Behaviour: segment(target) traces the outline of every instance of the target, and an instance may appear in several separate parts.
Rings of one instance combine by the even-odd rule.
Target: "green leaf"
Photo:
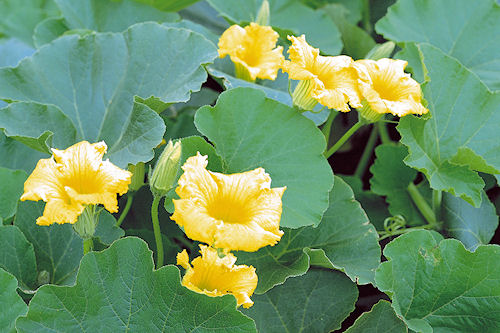
[[[307,272],[310,263],[326,267],[336,268],[344,272],[354,281],[360,284],[374,283],[375,270],[380,263],[380,247],[378,243],[378,237],[374,227],[370,224],[366,215],[358,203],[354,199],[353,193],[349,186],[340,178],[336,176],[334,186],[330,194],[330,206],[323,216],[323,220],[317,228],[305,227],[298,229],[283,228],[285,233],[280,242],[273,247],[265,247],[254,253],[237,252],[238,261],[247,264],[251,264],[256,267],[259,280],[256,292],[260,294],[265,292],[275,285],[283,283],[288,277],[301,275]],[[316,259],[326,256],[326,260],[318,263]]]
[[[165,11],[176,12],[195,3],[199,1],[200,0],[135,0],[135,1],[146,4],[150,5],[158,9]]]
[[[273,187],[287,186],[283,199],[283,212],[281,220],[281,226],[296,228],[307,225],[318,225],[324,212],[328,206],[328,195],[333,183],[332,170],[322,154],[325,148],[324,137],[314,123],[293,109],[268,98],[261,91],[247,88],[238,88],[222,93],[214,107],[206,106],[199,109],[195,116],[195,123],[199,131],[214,143],[218,154],[224,159],[224,173],[236,173],[262,167],[270,174]]]
[[[74,283],[79,264],[83,254],[83,240],[74,232],[71,224],[54,224],[50,226],[40,226],[36,225],[36,219],[43,214],[44,202],[37,202],[27,201],[25,202],[20,202],[18,211],[14,223],[23,233],[33,246],[35,253],[38,272],[45,271],[49,273],[49,279],[50,283],[60,285],[69,285]]]
[[[475,73],[492,90],[500,90],[500,26],[498,22],[500,18],[500,8],[494,0],[478,0],[473,2],[466,0],[442,0],[438,1],[426,0],[400,0],[389,9],[387,15],[376,24],[376,30],[386,38],[399,42],[422,42],[429,43],[438,48],[448,55],[455,58],[468,69]]]
[[[36,25],[47,17],[58,15],[57,7],[53,1],[54,0],[4,0],[0,2],[0,13],[2,13],[2,20],[0,20],[0,34],[4,34],[10,37],[15,37],[21,40],[28,45],[33,45],[32,35]]]
[[[123,237],[125,233],[123,229],[116,225],[116,220],[113,215],[104,209],[100,212],[99,221],[97,225],[95,232],[94,237],[99,239],[100,242],[106,245],[109,245],[119,238]]]
[[[403,117],[397,127],[402,136],[402,142],[409,148],[409,155],[405,160],[406,164],[425,173],[433,189],[446,191],[467,201],[478,208],[481,201],[481,190],[485,183],[474,170],[489,173],[500,173],[500,142],[495,138],[500,129],[500,114],[496,111],[500,105],[500,94],[490,93],[477,77],[452,58],[444,54],[438,49],[427,44],[418,46],[423,55],[430,81],[422,88],[432,117],[428,120],[411,116]]]
[[[375,333],[404,333],[408,332],[406,325],[397,317],[391,306],[391,303],[381,299],[379,302],[375,304],[369,312],[364,312],[361,316],[357,318],[353,326],[349,327],[346,331],[346,333],[368,333],[366,332]]]
[[[0,331],[5,332],[12,333],[16,332],[15,327],[15,322],[18,317],[26,314],[28,307],[16,291],[18,283],[15,277],[1,268],[0,269],[0,307],[3,309],[0,313]]]
[[[15,276],[19,282],[20,287],[25,290],[31,289],[35,289],[36,285],[36,267],[35,256],[32,244],[28,242],[26,238],[23,234],[20,229],[15,226],[10,225],[0,226],[0,268],[4,269]]]
[[[82,38],[75,36],[65,36],[42,48],[33,56],[21,62],[18,67],[0,69],[0,97],[13,100],[49,104],[58,109],[70,119],[77,133],[76,141],[85,140],[92,142],[103,140],[108,144],[108,155],[111,161],[121,167],[141,161],[149,161],[153,156],[152,149],[160,142],[165,129],[160,117],[145,105],[134,102],[134,94],[146,98],[153,95],[168,103],[188,101],[191,91],[199,90],[207,75],[202,65],[211,61],[217,56],[213,45],[203,37],[195,33],[182,29],[169,28],[153,23],[142,23],[133,26],[123,33],[100,33],[88,35]],[[54,141],[65,132],[61,130],[54,133]],[[40,128],[38,137],[46,129]],[[76,142],[66,142],[67,147]]]
[[[320,10],[314,10],[294,0],[269,0],[270,12],[270,25],[278,31],[285,39],[287,34],[300,35],[305,34],[309,43],[313,46],[328,54],[337,55],[342,49],[342,43],[340,39],[340,34],[336,26],[325,13]],[[259,9],[263,0],[234,0],[230,1],[222,0],[208,0],[208,3],[213,7],[225,18],[230,22],[240,24],[255,21]]]
[[[376,155],[376,159],[369,171],[374,175],[370,180],[371,189],[374,193],[385,196],[389,206],[389,210],[392,215],[403,215],[410,226],[426,224],[425,220],[413,202],[407,190],[409,184],[413,182],[416,177],[417,171],[403,164],[403,159],[407,156],[408,152],[405,146],[399,145],[386,144],[378,146],[375,151]]]
[[[126,229],[126,236],[135,236],[140,238],[147,242],[148,246],[153,252],[153,258],[156,262],[156,257],[157,253],[155,237],[153,231],[146,229]],[[165,234],[162,234],[162,240],[164,252],[164,258],[165,264],[175,264],[177,254],[182,251],[182,248],[178,246],[175,242],[170,240]],[[169,235],[170,237],[173,235]]]
[[[12,217],[16,213],[18,201],[21,196],[23,192],[24,183],[28,176],[25,171],[19,170],[12,170],[0,167],[0,182],[1,186],[0,197],[0,218],[5,219]]]
[[[255,304],[243,312],[254,319],[257,325],[257,329],[262,332],[328,332],[340,328],[342,322],[354,308],[358,295],[357,286],[342,273],[328,270],[311,269],[307,274],[287,280],[285,284],[276,287],[263,295],[256,295],[252,297]]]
[[[442,218],[444,222],[444,227],[448,235],[461,241],[468,250],[475,250],[480,244],[488,244],[492,238],[498,225],[499,219],[496,213],[495,207],[489,200],[484,191],[482,193],[482,202],[480,207],[476,208],[463,200],[447,193],[443,193],[442,202]]]
[[[166,266],[153,272],[152,254],[145,242],[137,238],[127,237],[114,242],[109,249],[99,252],[91,252],[82,259],[75,286],[65,287],[47,285],[40,288],[31,301],[27,315],[18,319],[15,325],[20,332],[51,332],[55,331],[86,332],[100,332],[104,331],[117,332],[137,331],[158,332],[210,331],[215,332],[255,332],[255,327],[253,321],[236,310],[236,299],[231,295],[214,298],[192,292],[180,284],[179,270],[174,266]]]
[[[28,173],[32,172],[40,158],[47,158],[48,156],[32,149],[14,139],[5,136],[2,130],[0,130],[0,155],[5,157],[0,159],[0,167],[3,167],[11,169],[22,169]]]
[[[9,39],[4,39],[0,40],[0,67],[5,67],[16,66],[21,59],[25,57],[31,56],[35,50],[31,47],[26,44],[15,38],[11,38]],[[0,107],[2,107],[1,103]]]
[[[438,233],[421,230],[410,232],[395,239],[384,248],[384,255],[389,261],[382,263],[376,274],[376,281],[379,289],[392,295],[393,308],[412,330],[425,333],[436,332],[497,332],[500,328],[500,320],[497,314],[500,310],[500,249],[498,245],[479,246],[474,253],[468,252],[460,241],[453,239],[444,240]]]
[[[146,4],[139,3],[132,0],[90,0],[82,1],[60,0],[53,0],[59,8],[63,19],[57,18],[50,18],[41,22],[35,29],[35,34],[33,38],[38,48],[42,45],[60,36],[69,30],[91,30],[101,32],[120,32],[126,29],[133,24],[147,21],[164,22],[174,21],[179,19],[178,14],[161,11]]]

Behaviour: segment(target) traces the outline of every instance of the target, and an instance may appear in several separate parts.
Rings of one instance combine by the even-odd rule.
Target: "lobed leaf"
[[[379,302],[375,304],[369,312],[364,312],[361,316],[357,318],[353,326],[349,327],[345,332],[348,333],[362,333],[366,332],[375,333],[405,333],[409,331],[403,321],[397,317],[391,305],[391,303],[381,299]]]
[[[0,167],[0,182],[1,186],[0,197],[0,218],[3,219],[11,218],[16,213],[17,209],[17,205],[20,198],[23,192],[23,187],[24,183],[28,176],[25,171],[19,170],[12,170]]]
[[[26,314],[28,308],[21,297],[17,294],[17,287],[18,283],[15,277],[0,267],[0,307],[3,309],[0,312],[0,331],[5,332],[12,333],[16,332],[15,326],[15,322],[18,317]]]

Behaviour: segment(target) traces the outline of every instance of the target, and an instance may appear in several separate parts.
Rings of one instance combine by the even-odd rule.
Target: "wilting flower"
[[[243,305],[243,307],[248,308],[252,306],[253,302],[250,298],[256,288],[258,280],[254,267],[243,265],[234,265],[237,259],[234,255],[229,253],[223,258],[219,257],[216,250],[201,244],[200,249],[201,256],[194,259],[190,266],[187,252],[184,250],[177,255],[177,264],[185,268],[186,272],[182,280],[182,284],[191,290],[214,297],[229,294],[234,295],[237,301],[238,306]]]
[[[235,65],[236,76],[249,81],[253,81],[257,78],[274,80],[284,58],[282,54],[283,46],[276,47],[276,43],[279,36],[270,26],[261,26],[253,22],[244,28],[234,25],[228,28],[221,36],[218,45],[219,49],[218,51],[221,58],[229,55],[232,61]]]
[[[279,228],[282,209],[282,196],[286,187],[270,189],[271,179],[262,167],[246,172],[227,175],[206,170],[207,163],[207,157],[198,154],[189,158],[182,167],[184,171],[178,182],[176,193],[180,196],[180,200],[174,200],[175,212],[171,217],[179,226],[183,227],[186,234],[191,239],[207,243],[215,247],[230,250],[256,251],[262,247],[276,244],[284,233]]]
[[[288,51],[290,60],[285,61],[282,66],[283,71],[288,73],[290,78],[296,80],[301,80],[292,95],[294,104],[305,110],[312,110],[318,102],[327,107],[341,111],[346,112],[350,111],[348,103],[353,107],[361,107],[359,93],[357,86],[357,75],[356,71],[353,67],[353,60],[347,56],[343,56],[327,57],[319,55],[319,49],[311,47],[306,41],[304,35],[299,37],[289,36],[288,37],[292,44]]]
[[[24,184],[24,193],[21,197],[21,201],[28,200],[36,201],[41,200],[47,202],[43,215],[37,219],[37,225],[50,225],[54,223],[74,223],[87,205],[103,204],[106,209],[111,212],[118,212],[117,195],[126,193],[131,179],[131,173],[121,169],[109,162],[101,160],[107,149],[106,143],[102,142],[91,144],[86,141],[82,141],[64,150],[52,149],[53,157],[39,160],[35,169]]]
[[[421,99],[422,95],[419,83],[410,77],[410,74],[404,73],[407,61],[384,58],[377,61],[371,60],[362,60],[356,61],[354,65],[358,72],[359,78],[359,88],[363,98],[363,109],[360,110],[362,117],[371,122],[378,120],[383,113],[390,113],[400,117],[410,114],[416,114],[421,115],[429,112],[421,103]]]

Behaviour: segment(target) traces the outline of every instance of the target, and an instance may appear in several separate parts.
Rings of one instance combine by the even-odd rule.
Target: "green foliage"
[[[340,324],[354,309],[354,305],[358,295],[357,289],[354,283],[341,273],[328,270],[311,269],[305,275],[289,279],[282,285],[276,287],[264,294],[253,297],[255,304],[250,309],[242,311],[255,320],[257,325],[257,329],[261,332],[328,332],[340,328]]]
[[[215,107],[206,106],[198,110],[195,117],[195,123],[199,131],[214,143],[217,152],[224,160],[224,172],[233,173],[251,170],[262,166],[271,177],[273,187],[287,186],[283,199],[283,212],[281,222],[281,226],[296,228],[307,225],[317,225],[328,205],[328,194],[333,183],[332,172],[322,154],[325,148],[325,139],[313,123],[291,108],[268,98],[260,91],[247,88],[237,88],[221,94]],[[244,110],[234,106],[236,105],[246,106]],[[309,198],[304,202],[303,197]]]
[[[150,5],[158,9],[165,11],[175,12],[180,10],[193,4],[199,1],[200,0],[134,0],[140,3],[142,3]]]
[[[26,59],[15,69],[0,69],[0,97],[15,100],[54,105],[51,110],[69,118],[77,134],[76,141],[85,140],[93,142],[104,140],[108,146],[108,156],[113,163],[123,167],[130,163],[149,160],[153,157],[152,150],[160,141],[165,129],[158,115],[146,106],[133,102],[133,95],[148,97],[154,95],[166,102],[179,102],[189,100],[190,91],[198,90],[207,77],[201,65],[210,62],[216,56],[213,46],[200,35],[184,30],[163,27],[152,23],[136,24],[122,34],[92,34],[85,37],[69,36],[60,39],[43,48],[31,58]],[[15,136],[37,137],[48,131],[41,128],[37,136],[19,125]],[[32,112],[36,107],[26,107],[31,103],[24,103],[25,120],[33,117]],[[68,131],[58,123],[61,129],[54,133],[55,137],[64,135]],[[178,57],[184,50],[190,50],[191,57]],[[16,80],[17,76],[26,77],[26,80]],[[152,80],[161,74],[161,81]],[[163,52],[161,62],[156,56]],[[166,50],[162,45],[174,45]],[[76,142],[67,141],[66,147]]]
[[[299,36],[305,34],[309,43],[313,46],[328,54],[336,55],[342,50],[342,44],[339,33],[335,25],[323,11],[319,10],[314,10],[294,0],[270,0],[270,25],[280,32],[281,36],[286,39],[286,34],[291,34]],[[208,0],[211,6],[215,8],[223,17],[231,23],[238,24],[255,21],[257,14],[263,0],[234,0],[230,1],[220,0]]]
[[[31,301],[27,315],[18,319],[16,325],[19,332],[32,332],[69,331],[73,332],[102,331],[124,332],[129,331],[170,332],[201,331],[210,330],[214,332],[255,332],[254,323],[236,310],[236,302],[233,296],[229,295],[223,297],[213,298],[190,291],[180,284],[179,269],[169,265],[153,272],[152,256],[145,243],[139,239],[129,237],[117,241],[101,253],[90,253],[83,258],[75,286],[59,287],[49,285],[41,287]]]
[[[352,280],[360,284],[374,283],[374,273],[380,262],[380,248],[378,244],[375,229],[369,222],[366,215],[360,206],[355,200],[351,188],[341,179],[336,176],[334,186],[330,194],[330,206],[323,216],[323,220],[317,228],[305,227],[298,229],[283,228],[285,233],[280,242],[272,247],[265,247],[254,253],[239,252],[237,256],[241,262],[254,265],[259,275],[259,281],[256,292],[264,293],[275,285],[283,283],[288,277],[301,275],[308,271],[310,265],[317,265],[330,268],[335,268],[345,272]]]
[[[454,239],[443,240],[439,233],[423,231],[413,231],[397,238],[385,247],[384,254],[389,260],[381,264],[376,274],[376,282],[379,289],[391,295],[395,311],[412,330],[425,333],[436,332],[463,331],[497,332],[500,328],[500,320],[496,314],[500,311],[500,268],[497,264],[500,259],[500,247],[496,245],[479,246],[474,253],[467,251],[461,243]]]
[[[37,162],[41,158],[47,158],[47,155],[29,148],[25,145],[16,140],[5,136],[0,129],[0,154],[5,157],[0,159],[0,167],[12,169],[20,169],[31,173],[35,167]]]
[[[20,170],[15,171],[0,167],[0,182],[1,186],[0,197],[0,218],[5,219],[12,217],[16,213],[18,200],[23,192],[23,185],[27,177],[27,175],[24,171]]]
[[[391,303],[384,300],[381,300],[374,305],[370,311],[362,314],[356,321],[353,326],[349,327],[346,331],[346,333],[364,333],[368,332],[375,333],[406,333],[408,330],[406,326],[396,315],[391,306]]]
[[[5,332],[12,333],[16,332],[15,327],[15,322],[18,317],[26,314],[28,308],[20,296],[16,292],[18,282],[15,277],[0,267],[0,305],[2,309],[0,313],[0,331]]]

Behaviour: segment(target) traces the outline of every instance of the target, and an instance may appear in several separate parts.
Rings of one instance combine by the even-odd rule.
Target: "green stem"
[[[362,22],[364,30],[369,34],[373,33],[372,32],[371,20],[370,15],[370,0],[364,0],[363,3],[363,20]]]
[[[176,240],[183,244],[186,248],[191,249],[193,249],[193,243],[188,240],[185,238],[181,236],[177,237],[175,237],[175,241]]]
[[[368,140],[365,146],[365,148],[361,157],[358,163],[357,167],[355,171],[354,176],[361,178],[364,174],[366,170],[369,160],[373,153],[373,150],[375,146],[378,136],[378,132],[376,128],[374,127],[373,126]]]
[[[330,110],[330,113],[324,125],[323,124],[322,133],[324,134],[327,145],[328,145],[329,140],[332,126],[334,120],[338,114],[338,111],[332,110]]]
[[[366,123],[360,119],[356,124],[351,127],[328,151],[327,150],[324,154],[324,155],[327,159],[337,151],[354,133]]]
[[[379,232],[379,236],[383,236],[379,238],[379,241],[386,239],[386,238],[394,236],[399,235],[415,230],[421,230],[432,229],[433,227],[432,225],[428,224],[426,225],[421,226],[406,228],[397,230],[393,232],[389,233],[383,232]]]
[[[437,220],[439,220],[441,215],[441,207],[442,195],[442,191],[438,190],[433,190],[432,205],[433,211],[435,215]]]
[[[412,183],[410,183],[407,188],[407,190],[414,203],[431,227],[437,226],[437,220],[434,212],[425,200],[420,193],[417,187]]]
[[[156,244],[157,256],[157,268],[163,267],[163,255],[164,257],[162,238],[161,233],[158,216],[158,207],[162,196],[154,196],[154,199],[152,203],[151,210],[151,214],[152,220],[155,239]]]
[[[377,125],[381,140],[383,144],[388,144],[392,142],[392,141],[390,138],[386,125],[386,123],[382,121],[378,121],[380,122],[377,122]]]
[[[88,238],[84,240],[83,245],[83,253],[84,255],[88,253],[93,250],[93,240],[92,238]]]
[[[118,226],[119,227],[122,223],[127,215],[132,205],[133,200],[134,192],[131,192],[127,194],[127,199],[126,204],[118,220],[117,221],[116,226]]]

